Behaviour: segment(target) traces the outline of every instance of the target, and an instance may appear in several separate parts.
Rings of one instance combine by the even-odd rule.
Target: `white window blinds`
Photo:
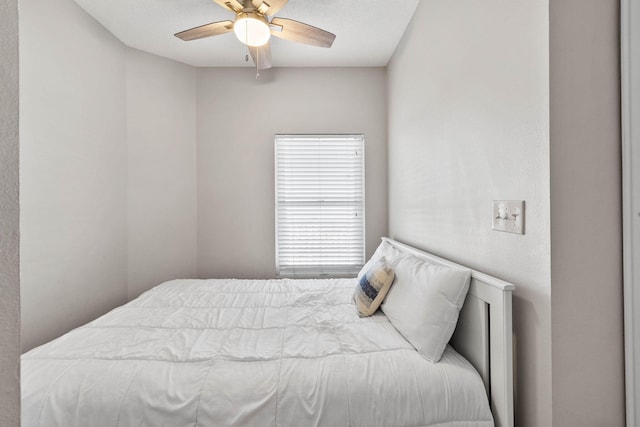
[[[364,135],[275,135],[276,223],[276,265],[278,274],[285,276],[341,275],[355,274],[364,262]]]

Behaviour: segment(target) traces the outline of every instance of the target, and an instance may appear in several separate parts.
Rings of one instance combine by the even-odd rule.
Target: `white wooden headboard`
[[[480,374],[485,383],[496,427],[514,427],[513,363],[512,332],[512,292],[516,286],[512,284],[472,269],[470,289],[461,312],[457,327],[450,343],[456,350],[471,362]],[[381,238],[401,251],[435,263],[452,267],[469,268],[388,238]]]

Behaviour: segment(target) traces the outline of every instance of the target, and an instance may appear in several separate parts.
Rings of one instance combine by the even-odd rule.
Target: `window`
[[[276,223],[276,265],[278,274],[284,276],[346,275],[355,274],[364,262],[364,135],[275,135]]]

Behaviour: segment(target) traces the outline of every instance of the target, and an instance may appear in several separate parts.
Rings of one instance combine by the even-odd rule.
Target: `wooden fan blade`
[[[237,0],[212,0],[216,3],[222,7],[231,11],[238,12],[238,11],[242,11],[243,7],[243,5]]]
[[[255,6],[258,11],[264,15],[273,16],[287,4],[288,0],[252,0],[253,5]]]
[[[248,46],[249,51],[254,62],[260,70],[264,69],[268,69],[272,67],[272,60],[270,44],[266,43],[265,45],[257,47]]]
[[[203,25],[193,28],[174,34],[177,37],[185,41],[189,41],[223,34],[233,30],[233,21],[220,21]]]
[[[272,29],[271,34],[277,37],[288,40],[301,43],[315,46],[328,48],[331,47],[336,37],[334,34],[312,26],[294,20],[282,18],[273,18],[271,22],[272,25],[280,26],[283,30],[279,31]]]

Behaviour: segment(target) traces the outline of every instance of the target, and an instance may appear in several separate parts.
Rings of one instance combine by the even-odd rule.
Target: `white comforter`
[[[129,303],[80,328],[23,355],[22,364],[23,426],[272,426],[493,426],[487,399],[480,377],[465,359],[448,347],[441,361],[434,365],[422,358],[381,313],[365,319],[358,318],[352,298],[355,279],[285,280],[177,280],[162,284]]]

